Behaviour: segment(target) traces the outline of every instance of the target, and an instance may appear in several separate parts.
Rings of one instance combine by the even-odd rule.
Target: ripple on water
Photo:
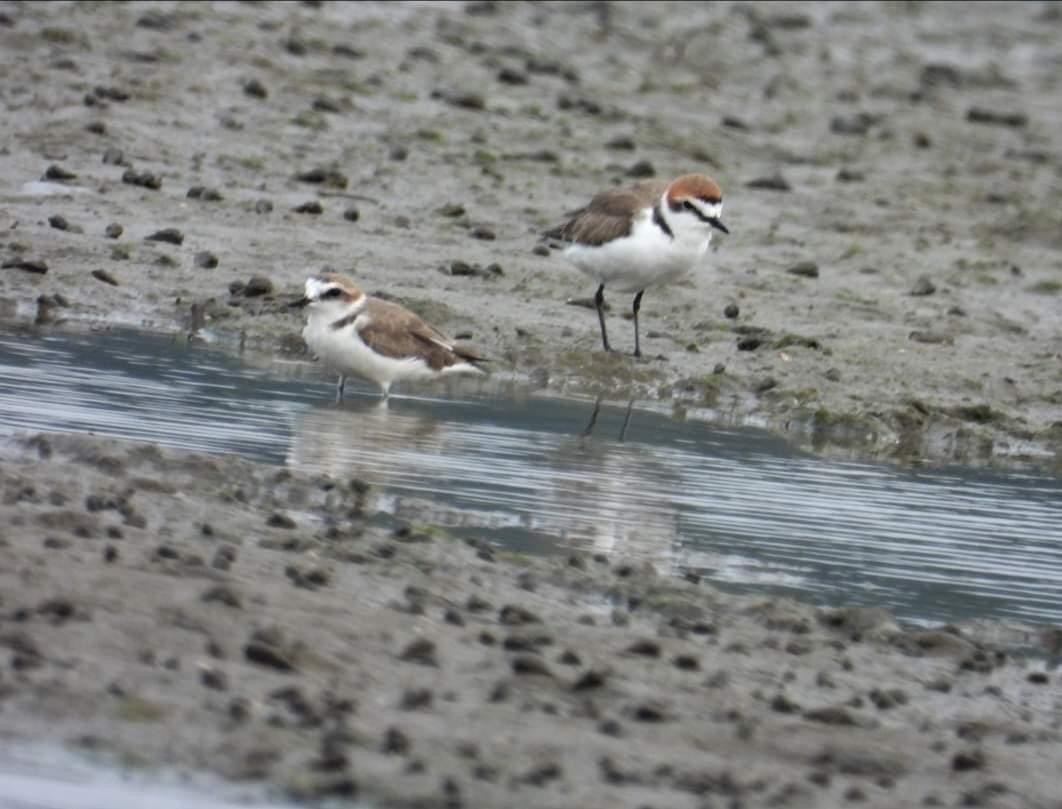
[[[1028,473],[976,469],[906,470],[883,465],[825,461],[796,452],[766,433],[679,422],[659,414],[603,406],[588,437],[591,403],[512,396],[453,386],[447,396],[401,395],[382,405],[363,387],[352,385],[346,403],[333,405],[331,379],[259,369],[169,338],[122,332],[105,334],[0,335],[0,431],[35,430],[88,431],[205,451],[238,453],[260,461],[367,480],[378,487],[377,506],[412,519],[426,519],[512,549],[535,554],[573,549],[646,558],[666,571],[693,570],[726,587],[770,589],[823,603],[882,603],[910,621],[956,621],[977,617],[1007,617],[1029,621],[1062,621],[1062,480]]]

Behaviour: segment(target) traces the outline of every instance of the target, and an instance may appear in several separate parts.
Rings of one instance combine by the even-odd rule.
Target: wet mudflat
[[[541,393],[642,400],[726,425],[763,425],[823,454],[945,463],[1031,461],[1057,471],[1059,443],[1059,154],[1059,12],[1053,4],[932,4],[406,3],[76,4],[0,3],[0,174],[0,319],[45,331],[126,325],[304,363],[299,320],[285,305],[309,272],[332,266],[494,352],[498,378]],[[733,540],[735,523],[697,523],[684,503],[675,532],[716,531],[716,544],[700,561],[662,540],[643,550],[600,517],[601,542],[555,524],[518,527],[571,552],[516,555],[463,521],[482,501],[440,509],[406,494],[379,514],[382,466],[358,468],[307,445],[315,466],[151,443],[82,434],[4,438],[0,455],[0,728],[5,744],[52,743],[145,770],[176,767],[269,786],[300,800],[363,798],[378,806],[738,806],[1055,805],[1059,751],[1058,636],[1045,592],[1036,610],[914,627],[867,603],[901,604],[845,587],[853,559],[888,569],[856,548],[829,548],[839,579],[826,607],[782,596]],[[701,273],[643,301],[645,362],[600,354],[594,312],[573,304],[593,291],[538,234],[597,187],[692,170],[708,171],[724,188],[730,237],[716,241]],[[958,538],[946,566],[979,581],[969,618],[1001,608],[1000,589],[1035,592],[1052,571],[1023,556]],[[617,451],[618,414],[604,410],[589,445],[624,468],[604,485],[643,467],[635,419]],[[968,502],[965,513],[1007,535],[1009,517]],[[618,296],[608,317],[617,347],[632,336]],[[863,516],[851,505],[810,518],[824,529]],[[746,580],[741,594],[708,583],[727,564]],[[914,601],[922,614],[943,616],[936,583]],[[395,425],[420,422],[424,411],[394,407]],[[740,513],[741,499],[718,500],[716,519]],[[1034,501],[1035,486],[989,491]],[[263,436],[247,430],[230,449],[253,448]],[[618,507],[630,492],[595,493]],[[784,576],[809,575],[790,560]]]

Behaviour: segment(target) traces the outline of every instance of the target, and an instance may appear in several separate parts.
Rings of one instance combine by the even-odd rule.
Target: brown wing
[[[633,217],[636,212],[652,204],[665,192],[667,182],[650,181],[623,188],[606,190],[595,195],[586,206],[569,214],[567,221],[545,233],[545,237],[591,245],[598,245],[629,234]]]
[[[402,359],[417,356],[423,357],[431,369],[438,370],[464,361],[474,363],[485,360],[473,351],[455,347],[447,337],[414,314],[397,304],[370,297],[366,309],[370,321],[358,329],[359,337],[373,350],[389,358]]]

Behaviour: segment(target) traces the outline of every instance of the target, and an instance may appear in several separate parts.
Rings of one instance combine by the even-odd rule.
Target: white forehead
[[[718,218],[722,215],[723,205],[722,201],[715,203],[708,203],[692,197],[691,201],[704,216],[711,218]]]
[[[314,277],[306,279],[305,288],[305,294],[308,299],[319,299],[323,293],[336,285],[331,282],[326,282]]]

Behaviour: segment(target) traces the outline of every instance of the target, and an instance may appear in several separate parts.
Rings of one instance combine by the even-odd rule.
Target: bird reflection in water
[[[592,553],[651,562],[658,569],[671,571],[679,538],[679,513],[667,493],[680,484],[674,472],[655,458],[651,448],[625,442],[631,424],[634,399],[629,399],[619,431],[602,435],[598,422],[603,397],[597,396],[589,420],[576,441],[561,442],[549,458],[555,470],[549,491],[543,493],[545,502],[539,516],[546,522],[539,528],[554,531],[571,547]],[[599,438],[591,441],[596,430]]]
[[[303,410],[297,416],[286,460],[288,466],[301,470],[341,477],[355,476],[378,486],[385,485],[389,478],[403,470],[402,456],[440,452],[445,442],[446,424],[413,410],[395,408],[388,400],[348,400],[340,406],[330,405]]]

